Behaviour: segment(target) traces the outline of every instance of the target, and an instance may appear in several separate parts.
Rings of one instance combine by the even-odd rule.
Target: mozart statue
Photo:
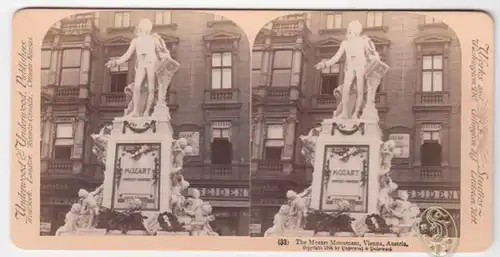
[[[172,59],[164,41],[159,35],[151,33],[153,26],[151,21],[147,19],[141,19],[137,27],[137,35],[132,41],[126,53],[118,59],[107,62],[105,66],[109,68],[118,66],[128,61],[135,51],[137,61],[136,62],[134,82],[125,89],[126,93],[131,94],[132,99],[128,107],[125,111],[125,116],[150,116],[150,111],[153,106],[155,98],[155,92],[157,92],[158,100],[155,106],[166,106],[165,98],[172,74],[178,69],[179,64]],[[165,63],[174,67],[168,67],[165,69],[172,71],[168,74],[161,70],[165,68]]]
[[[365,83],[365,74],[368,67],[373,61],[381,60],[372,42],[367,36],[361,35],[362,30],[362,26],[360,22],[356,20],[349,23],[347,37],[344,41],[342,41],[337,52],[331,59],[320,62],[315,67],[320,70],[330,67],[337,63],[344,54],[346,55],[345,66],[345,74],[343,84],[339,90],[341,91],[340,95],[341,103],[338,108],[341,108],[339,113],[335,113],[334,116],[338,116],[342,118],[358,118],[363,102],[363,98]],[[357,95],[355,103],[355,107],[353,112],[348,108],[349,96],[353,83],[354,79],[356,79],[356,87]]]

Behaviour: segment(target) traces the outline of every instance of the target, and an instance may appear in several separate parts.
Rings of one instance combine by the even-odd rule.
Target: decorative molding
[[[436,34],[432,34],[430,35],[425,35],[415,38],[414,41],[417,45],[428,44],[434,44],[439,43],[437,44],[442,44],[447,45],[445,44],[450,44],[452,39],[449,37],[441,35]]]
[[[240,40],[241,36],[240,34],[235,33],[227,31],[222,30],[218,30],[210,34],[203,36],[203,40],[208,42],[224,40],[236,41]]]
[[[147,123],[146,122],[142,128],[138,128],[136,123],[132,122],[124,121],[123,124],[122,132],[123,134],[126,133],[126,129],[128,128],[129,129],[133,132],[141,134],[151,129],[153,133],[156,133],[156,121],[154,120],[150,121],[152,122]]]
[[[332,126],[331,135],[333,135],[335,134],[335,130],[338,130],[341,134],[346,135],[352,135],[358,131],[360,131],[361,135],[364,135],[365,133],[365,123],[361,122],[361,123],[352,125],[352,128],[348,129],[346,127],[344,124],[333,123]]]
[[[104,41],[104,45],[105,47],[116,46],[127,46],[131,44],[132,38],[127,37],[123,36],[117,36]]]

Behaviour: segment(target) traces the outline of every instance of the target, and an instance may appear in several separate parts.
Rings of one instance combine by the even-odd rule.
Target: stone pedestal
[[[110,136],[107,145],[107,153],[102,206],[119,211],[125,211],[129,206],[129,202],[135,198],[140,199],[142,204],[143,215],[149,216],[161,211],[171,211],[169,206],[171,190],[170,170],[172,166],[172,150],[173,132],[168,115],[147,117],[122,117],[114,119]]]
[[[149,234],[148,232],[140,230],[131,230],[126,233],[127,236],[148,236]]]
[[[366,233],[365,232],[364,237],[397,237],[399,236],[395,233],[386,233],[382,234],[376,233]]]
[[[106,230],[104,229],[99,229],[93,228],[85,229],[81,228],[83,229],[78,229],[76,233],[77,236],[102,236],[106,235]]]
[[[314,231],[310,230],[296,229],[285,229],[283,234],[284,234],[285,237],[310,237],[314,236]]]
[[[350,119],[334,118],[324,120],[321,126],[321,131],[316,140],[311,200],[311,208],[326,212],[336,212],[342,209],[342,200],[349,202],[352,208],[350,214],[353,218],[362,217],[372,213],[377,213],[377,207],[379,187],[378,175],[380,167],[380,160],[381,132],[376,120]]]
[[[190,236],[189,232],[185,231],[186,232],[172,232],[162,231],[158,231],[157,234],[157,236]]]

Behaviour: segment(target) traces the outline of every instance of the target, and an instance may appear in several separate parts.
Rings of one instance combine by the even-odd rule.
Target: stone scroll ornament
[[[416,220],[413,225],[423,243],[428,249],[432,255],[441,257],[450,255],[457,249],[459,234],[457,225],[451,214],[441,207],[429,207],[422,213],[420,219]]]

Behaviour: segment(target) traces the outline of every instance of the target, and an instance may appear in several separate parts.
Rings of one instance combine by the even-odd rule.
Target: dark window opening
[[[442,147],[439,143],[438,141],[425,141],[421,146],[421,162],[422,166],[441,166],[442,152]]]
[[[54,151],[54,158],[57,159],[70,159],[71,157],[72,147],[70,146],[55,146]]]

